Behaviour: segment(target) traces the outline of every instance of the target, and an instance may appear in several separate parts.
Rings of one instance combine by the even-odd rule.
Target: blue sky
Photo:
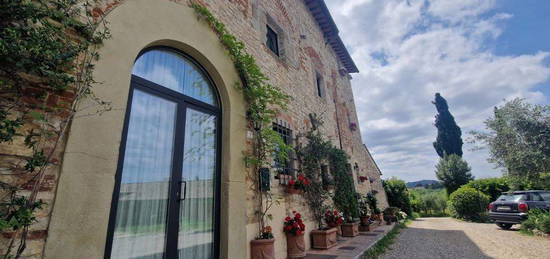
[[[463,132],[463,139],[468,139],[470,130],[482,130],[484,120],[490,116],[494,106],[503,104],[503,100],[521,97],[532,103],[550,104],[550,1],[542,0],[326,0],[327,4],[340,30],[340,34],[361,72],[353,75],[352,82],[363,139],[373,154],[385,177],[396,176],[405,180],[435,179],[434,167],[438,159],[432,145],[437,132],[433,125],[435,109],[431,102],[436,92],[440,92],[448,101],[450,109]],[[472,174],[478,178],[497,176],[502,172],[488,163],[486,150],[473,151],[470,143],[464,146],[464,158],[472,165]]]

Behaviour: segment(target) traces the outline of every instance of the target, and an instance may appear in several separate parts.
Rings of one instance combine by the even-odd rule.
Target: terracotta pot
[[[333,222],[330,222],[326,224],[331,228],[335,228],[339,226],[338,224]]]
[[[309,233],[311,233],[312,241],[312,246],[313,248],[322,249],[327,249],[332,247],[336,245],[337,243],[337,228],[331,228],[327,230],[314,230]]]
[[[286,191],[287,193],[292,194],[303,194],[303,190],[299,189],[297,189],[287,186]]]
[[[369,232],[370,230],[370,225],[361,225],[363,224],[359,225],[359,231],[362,232]]]
[[[370,224],[369,221],[370,217],[368,216],[361,216],[360,218],[360,222],[362,226],[365,226]]]
[[[251,258],[254,259],[275,259],[274,244],[275,239],[257,239],[259,240],[254,240],[250,241],[251,251]]]
[[[345,223],[341,225],[342,235],[342,236],[347,237],[354,237],[358,235],[359,235],[359,222],[355,222],[351,223]]]
[[[303,234],[299,235],[295,235],[287,233],[286,235],[287,245],[287,257],[290,258],[301,258],[306,256],[306,252],[305,245],[304,236]]]

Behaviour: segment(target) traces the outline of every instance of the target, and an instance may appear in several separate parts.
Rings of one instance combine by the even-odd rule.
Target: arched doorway
[[[190,57],[176,50],[168,48],[152,48],[142,52],[135,62],[132,72],[130,92],[125,121],[110,218],[105,258],[135,258],[146,259],[169,258],[216,258],[218,253],[219,198],[220,118],[221,114],[217,92],[207,73]]]

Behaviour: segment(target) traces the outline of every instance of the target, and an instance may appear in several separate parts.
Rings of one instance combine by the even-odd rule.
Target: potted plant
[[[350,219],[345,222],[345,223],[341,225],[342,236],[347,237],[354,237],[358,235],[359,235],[359,222],[356,221],[352,219]]]
[[[344,223],[344,220],[343,213],[336,211],[338,210],[330,211],[332,210],[327,210],[325,213],[325,214],[324,218],[327,225],[332,228],[335,228],[339,226]]]
[[[370,218],[369,211],[369,204],[367,199],[359,194],[360,199],[359,200],[359,214],[360,222],[359,231],[370,231],[370,225],[372,222]]]
[[[386,221],[387,225],[389,225],[393,222],[396,222],[397,220],[397,216],[395,215],[399,212],[399,208],[393,207],[387,207],[389,208],[384,209],[383,214],[384,221]]]
[[[284,225],[284,229],[283,229],[286,234],[287,246],[287,256],[290,258],[301,258],[306,256],[305,250],[305,246],[304,235],[305,227],[300,213],[293,211],[293,217],[287,216],[285,219]]]
[[[324,215],[324,219],[327,227],[319,227],[319,229],[311,231],[312,243],[312,248],[323,249],[327,249],[332,247],[337,244],[337,239],[338,227],[342,224],[344,220],[342,214],[335,210],[327,210]]]
[[[337,149],[332,152],[330,157],[331,167],[331,172],[333,172],[336,184],[333,199],[334,204],[339,210],[343,212],[346,222],[341,225],[342,236],[356,236],[359,234],[358,230],[359,222],[355,221],[358,216],[358,201],[355,190],[351,168],[348,155],[342,149]]]
[[[260,259],[275,259],[274,244],[274,239],[271,226],[265,226],[257,239],[251,241],[250,246],[251,244],[251,258]]]
[[[375,189],[367,194],[366,198],[369,208],[372,213],[371,218],[374,221],[379,221],[380,224],[382,220],[381,211],[377,206],[377,199],[375,195],[376,194]]]
[[[299,175],[298,175],[296,180],[293,180],[295,179],[289,181],[286,190],[286,192],[292,194],[301,194],[305,191],[306,187],[310,184],[310,180],[303,175],[301,174]]]

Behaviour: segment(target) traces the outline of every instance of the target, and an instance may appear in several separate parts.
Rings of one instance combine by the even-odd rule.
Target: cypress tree
[[[447,155],[455,154],[461,157],[463,153],[462,148],[463,142],[461,136],[461,130],[459,126],[455,122],[454,118],[449,111],[447,102],[439,93],[435,93],[435,102],[432,102],[436,107],[438,113],[435,117],[435,126],[438,130],[437,138],[433,145],[438,155],[442,158]]]

